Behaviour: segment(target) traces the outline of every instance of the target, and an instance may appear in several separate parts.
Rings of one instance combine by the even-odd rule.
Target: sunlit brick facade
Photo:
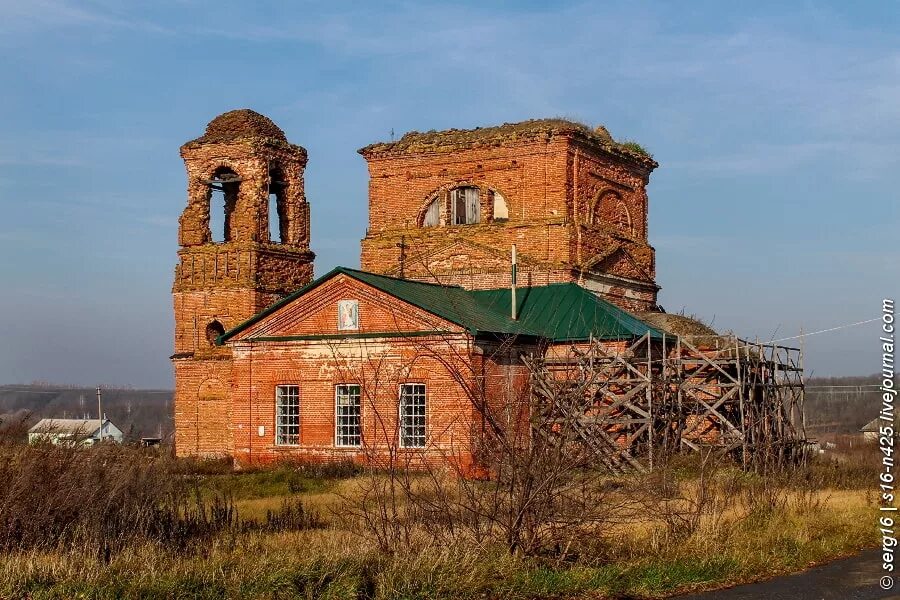
[[[374,144],[359,150],[369,165],[369,224],[362,246],[361,265],[364,270],[396,276],[457,284],[476,289],[509,285],[511,245],[517,246],[521,284],[532,285],[570,281],[578,283],[629,310],[652,310],[656,308],[655,257],[647,237],[648,200],[645,188],[656,163],[636,145],[616,143],[603,127],[592,130],[580,124],[559,120],[537,120],[488,128],[407,134],[395,142]],[[463,189],[476,205],[463,217],[459,198]]]
[[[369,226],[362,242],[362,271],[343,270],[312,282],[314,254],[310,250],[309,208],[304,191],[305,149],[290,143],[274,122],[250,110],[227,112],[210,122],[203,136],[181,147],[188,177],[187,204],[179,223],[179,250],[173,290],[175,317],[175,442],[177,455],[230,456],[240,465],[290,458],[365,461],[390,454],[392,447],[417,460],[472,462],[470,436],[481,424],[472,393],[498,400],[521,394],[528,380],[520,354],[547,348],[548,337],[503,313],[484,316],[492,326],[479,332],[477,302],[455,319],[441,314],[452,295],[465,299],[470,290],[505,288],[509,283],[511,245],[518,246],[520,287],[564,283],[592,302],[598,301],[582,287],[628,310],[649,310],[656,305],[654,251],[647,241],[647,181],[656,163],[638,148],[614,142],[608,133],[564,121],[536,121],[481,130],[410,134],[393,143],[371,145],[360,151],[369,165]],[[454,285],[453,290],[433,284],[403,288],[411,280]],[[211,217],[224,216],[221,235],[211,227]],[[415,301],[419,294],[438,294],[428,304]],[[372,272],[388,276],[367,281]]]

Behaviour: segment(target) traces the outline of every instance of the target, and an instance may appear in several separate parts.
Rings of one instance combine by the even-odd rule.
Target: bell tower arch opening
[[[288,141],[283,131],[267,117],[248,109],[227,112],[210,121],[203,135],[182,145],[180,150],[187,173],[187,204],[179,220],[179,257],[172,290],[175,319],[174,347],[176,451],[177,455],[229,455],[234,447],[233,433],[221,424],[226,423],[232,404],[232,371],[231,348],[215,344],[227,327],[244,321],[312,280],[314,254],[309,247],[309,208],[303,191],[303,173],[308,159],[305,149]],[[211,379],[221,383],[213,393],[198,387],[198,382]]]
[[[232,221],[240,193],[240,185],[241,179],[230,167],[219,167],[214,172],[208,183],[210,200],[209,218],[210,242],[219,243],[231,241]]]
[[[288,241],[288,219],[286,203],[286,188],[288,184],[279,166],[271,166],[269,171],[267,212],[269,237],[269,242],[281,244]]]

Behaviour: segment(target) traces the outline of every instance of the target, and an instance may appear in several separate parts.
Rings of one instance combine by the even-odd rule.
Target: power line
[[[765,343],[775,343],[788,340],[804,338],[811,335],[815,335],[829,332],[851,327],[869,323],[877,321],[881,319],[880,317],[870,319],[848,324],[842,325],[808,333],[803,333],[795,336],[787,337],[775,340],[771,340]]]

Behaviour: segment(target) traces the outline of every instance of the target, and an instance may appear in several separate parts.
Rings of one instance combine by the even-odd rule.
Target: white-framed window
[[[433,199],[426,210],[423,220],[423,227],[437,227],[440,223],[440,214],[441,196],[440,194]]]
[[[456,225],[480,223],[480,197],[479,188],[468,186],[453,189],[450,193],[450,200],[452,216],[452,224]]]
[[[361,445],[361,423],[360,386],[356,384],[339,384],[335,386],[336,405],[335,422],[336,426],[335,437],[335,445],[341,447],[357,447]]]
[[[276,445],[295,445],[300,443],[300,397],[298,385],[277,385],[276,390]]]
[[[426,385],[419,383],[408,383],[400,385],[400,442],[402,448],[420,448],[426,446]]]

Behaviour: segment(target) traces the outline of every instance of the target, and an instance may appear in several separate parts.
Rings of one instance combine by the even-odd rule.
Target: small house
[[[880,436],[880,428],[887,426],[894,426],[893,422],[885,421],[879,417],[874,419],[865,425],[859,430],[862,435],[864,441],[869,442],[877,442]],[[898,434],[896,427],[894,427],[895,433],[894,432],[895,438]]]
[[[28,431],[28,443],[48,442],[56,444],[92,445],[100,441],[112,441],[118,443],[123,441],[123,432],[107,418],[102,421],[98,419],[66,419],[48,418],[41,420]]]

